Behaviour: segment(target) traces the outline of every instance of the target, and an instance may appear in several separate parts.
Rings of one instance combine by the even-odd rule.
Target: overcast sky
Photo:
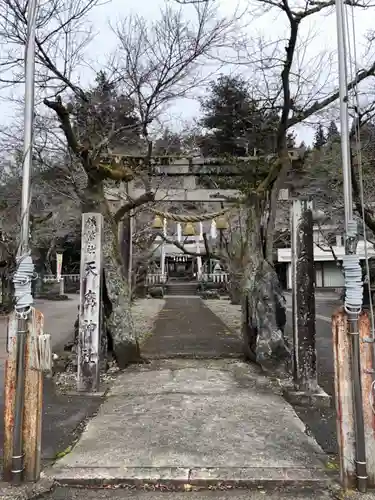
[[[109,27],[109,23],[115,24],[117,20],[123,18],[131,12],[137,12],[150,19],[157,17],[161,2],[153,0],[112,0],[94,9],[90,15],[90,19],[97,34],[86,53],[85,64],[80,70],[80,82],[84,85],[92,82],[93,71],[89,69],[99,70],[107,55],[113,51],[116,42],[115,37]],[[306,49],[299,51],[299,57],[304,59],[304,66],[306,73],[306,80],[314,81],[314,85],[320,86],[324,83],[327,91],[337,86],[337,42],[335,13],[333,7],[329,14],[312,16],[310,21],[304,21],[301,30],[303,37],[309,37],[311,41]],[[286,22],[286,16],[277,9],[263,16],[253,16],[259,4],[253,2],[248,15],[241,21],[246,24],[247,35],[256,37],[257,33],[262,34],[268,40],[275,40],[282,37],[285,32]],[[368,53],[365,35],[372,28],[375,9],[373,13],[356,11],[355,20],[358,61],[360,66],[364,66],[375,53]],[[184,120],[192,120],[199,111],[199,106],[196,100],[184,100],[174,104],[166,116],[166,123],[178,128]],[[234,7],[234,0],[217,0],[222,13],[230,14]],[[299,140],[310,142],[314,132],[310,127],[297,130]],[[3,106],[1,122],[9,123],[13,114],[13,108],[8,104]],[[316,72],[319,55],[325,53],[323,70],[320,74]],[[236,71],[251,79],[252,73],[245,67],[236,68]],[[240,9],[249,4],[244,0],[240,0]],[[184,7],[188,17],[190,7]],[[298,5],[298,1],[294,0],[292,5]]]

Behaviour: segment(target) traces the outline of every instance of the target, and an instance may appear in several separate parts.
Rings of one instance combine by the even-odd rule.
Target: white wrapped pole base
[[[26,319],[30,311],[33,304],[32,288],[31,283],[35,277],[34,266],[31,255],[25,255],[17,258],[17,269],[13,277],[15,302],[15,309],[18,316]]]
[[[358,314],[362,311],[363,297],[363,291],[362,268],[361,269],[359,258],[357,254],[343,256],[343,265],[345,280],[345,302],[344,304],[346,312],[350,314]]]

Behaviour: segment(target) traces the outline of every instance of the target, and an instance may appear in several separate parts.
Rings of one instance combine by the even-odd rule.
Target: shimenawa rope
[[[169,212],[165,212],[151,208],[149,210],[159,216],[176,222],[189,223],[193,223],[202,222],[208,220],[214,219],[223,215],[233,210],[233,207],[229,207],[217,212],[211,213],[210,214],[194,215],[190,214],[186,215],[174,214]]]

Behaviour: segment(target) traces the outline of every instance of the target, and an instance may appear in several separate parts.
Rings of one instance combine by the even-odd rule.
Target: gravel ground
[[[140,344],[142,345],[145,341],[145,340],[151,336],[154,324],[159,313],[165,305],[165,299],[138,299],[133,305],[132,310],[132,314],[134,325],[135,330]]]
[[[154,325],[159,313],[165,305],[165,299],[139,299],[132,305],[132,315],[135,331],[138,337],[141,346],[152,334]],[[61,373],[56,373],[54,377],[54,382],[60,393],[64,394],[76,391],[77,379],[76,369],[73,371],[65,371]],[[110,367],[107,371],[101,373],[101,390],[104,391],[109,388],[115,379],[119,371],[115,363],[111,361]]]
[[[241,305],[235,305],[231,304],[229,300],[225,299],[221,299],[217,300],[206,300],[205,305],[216,315],[221,319],[230,331],[238,337],[242,339],[241,330],[242,317],[241,312]],[[285,335],[290,343],[292,342],[292,329],[287,327],[285,331]]]
[[[207,306],[215,315],[219,317],[231,332],[240,338],[241,338],[241,306],[232,304],[226,299],[216,299],[212,300],[210,299],[204,301],[205,306]]]

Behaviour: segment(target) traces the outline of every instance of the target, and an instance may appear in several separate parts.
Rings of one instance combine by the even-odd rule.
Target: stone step
[[[177,296],[190,295],[197,295],[197,291],[198,283],[185,283],[181,282],[177,283],[173,282],[175,283],[167,283],[166,288],[166,294],[169,295]]]

